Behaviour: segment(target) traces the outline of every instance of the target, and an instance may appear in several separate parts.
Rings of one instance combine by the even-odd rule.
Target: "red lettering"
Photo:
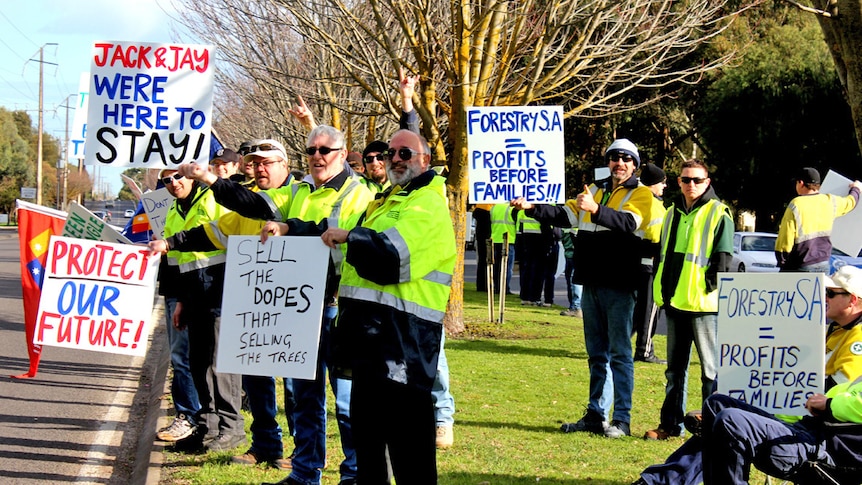
[[[96,50],[101,49],[101,53],[97,53],[95,57],[94,56],[94,61],[98,67],[104,67],[107,61],[108,52],[114,44],[108,43],[98,43],[94,46]]]
[[[81,255],[83,250],[81,244],[73,244],[70,246],[69,259],[69,263],[67,267],[67,274],[72,275],[72,267],[74,267],[79,275],[83,273],[78,261],[78,259]]]
[[[114,333],[117,327],[117,325],[115,321],[111,319],[104,320],[104,325],[102,345],[107,346],[109,340],[112,347],[116,347],[118,342],[114,340]]]
[[[38,321],[38,325],[37,332],[39,342],[44,342],[44,334],[45,330],[50,330],[54,328],[54,326],[48,323],[48,319],[54,320],[58,320],[62,321],[61,315],[55,313],[43,312],[40,316]]]
[[[155,67],[157,68],[162,67],[166,67],[164,56],[167,51],[164,47],[158,47],[155,52]]]
[[[58,262],[64,257],[68,251],[68,247],[65,241],[55,240],[54,242],[53,259],[51,263],[51,273],[56,274],[57,270],[56,270]]]
[[[196,68],[197,71],[203,73],[208,69],[209,59],[209,49],[205,49],[200,52],[195,51],[195,60],[198,61],[198,65]]]
[[[139,322],[137,330],[135,334],[134,341],[132,348],[136,348],[140,340],[144,326],[145,321],[141,320]]]
[[[112,277],[122,277],[122,275],[115,272],[114,269],[119,267],[122,272],[122,263],[117,262],[118,257],[121,256],[121,252],[114,251],[111,256],[111,257],[107,272],[107,276]],[[122,279],[128,279],[127,277]]]
[[[125,333],[129,333],[131,331],[128,327],[129,324],[132,324],[132,320],[128,319],[121,319],[117,341],[117,346],[123,348],[130,346],[122,340]]]

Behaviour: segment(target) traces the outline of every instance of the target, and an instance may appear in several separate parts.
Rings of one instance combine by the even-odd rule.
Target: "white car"
[[[779,272],[775,255],[775,243],[777,239],[777,234],[761,232],[735,232],[733,242],[733,255],[730,271],[735,272]]]
[[[127,209],[129,210],[125,210],[124,215],[125,218],[130,218],[134,217],[135,211],[131,209]]]

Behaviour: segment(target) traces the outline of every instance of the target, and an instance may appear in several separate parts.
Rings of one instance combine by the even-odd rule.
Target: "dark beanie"
[[[363,158],[372,152],[376,152],[381,153],[387,150],[389,147],[387,143],[379,140],[376,140],[371,142],[367,145],[363,151]]]
[[[651,186],[666,180],[666,174],[661,168],[654,164],[648,163],[645,163],[641,169],[640,178],[639,177],[641,183],[646,186]]]

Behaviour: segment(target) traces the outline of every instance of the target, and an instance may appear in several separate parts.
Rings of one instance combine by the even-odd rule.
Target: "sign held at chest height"
[[[329,252],[328,248],[317,237],[272,237],[262,244],[257,236],[231,236],[228,241],[224,291],[216,366],[219,372],[310,379],[315,379]]]
[[[773,413],[792,415],[806,415],[805,402],[810,395],[824,392],[825,350],[826,327],[825,322],[826,307],[823,276],[816,273],[778,273],[770,274],[720,273],[719,277],[718,300],[718,342],[719,358],[718,381],[719,391]]]

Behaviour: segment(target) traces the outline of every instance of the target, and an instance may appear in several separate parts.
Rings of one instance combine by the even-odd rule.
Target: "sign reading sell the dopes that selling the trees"
[[[148,247],[55,236],[51,236],[49,251],[39,306],[34,343],[47,345],[131,355],[144,355],[152,316],[156,275],[160,257],[151,257]]]
[[[524,197],[527,201],[535,203],[562,203],[565,199],[565,163],[563,121],[563,109],[559,106],[467,107],[467,133],[469,165],[469,202],[477,204],[506,203],[518,197]]]
[[[118,167],[153,168],[173,167],[183,162],[197,161],[205,164],[209,157],[212,100],[214,51],[211,46],[100,41],[94,44],[91,59],[85,161],[86,165],[106,165]]]
[[[825,356],[825,319],[826,307],[823,275],[819,273],[720,273],[718,292],[718,391],[773,413],[796,415],[807,415],[804,405],[811,394],[824,392]]]
[[[253,375],[315,379],[318,347],[330,251],[318,237],[271,237],[261,244],[259,236],[231,236],[228,241],[224,291],[216,365],[219,372]]]

